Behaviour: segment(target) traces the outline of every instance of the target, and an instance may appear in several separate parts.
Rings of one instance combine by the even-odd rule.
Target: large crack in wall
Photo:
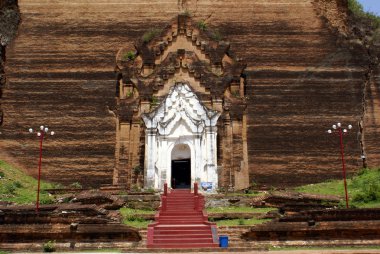
[[[16,36],[18,26],[20,22],[20,14],[17,0],[2,0],[0,3],[0,127],[4,121],[3,116],[3,112],[1,106],[1,101],[4,87],[6,83],[5,63],[6,61],[6,46],[10,44]],[[1,128],[0,133],[1,135]]]
[[[375,133],[366,133],[366,129],[370,126],[373,128],[378,129],[375,118],[378,117],[374,114],[369,115],[369,111],[375,111],[376,103],[369,102],[376,99],[371,96],[373,85],[376,89],[375,76],[380,67],[380,39],[376,37],[376,33],[379,33],[380,27],[376,30],[368,19],[364,17],[357,17],[348,9],[348,0],[339,0],[335,1],[323,0],[315,0],[314,3],[318,12],[326,21],[330,29],[337,35],[338,39],[337,43],[341,46],[349,48],[353,53],[358,55],[358,50],[366,53],[361,56],[364,62],[365,71],[362,82],[362,114],[358,126],[359,131],[357,137],[361,152],[362,167],[366,168],[369,166],[375,167],[379,165],[380,161],[380,156],[377,151],[366,146],[366,139],[370,138]],[[339,9],[339,15],[336,15],[331,11],[337,8]],[[373,154],[372,159],[369,163],[367,160],[369,154]],[[378,147],[379,143],[377,142],[371,147]],[[368,111],[368,107],[373,108]]]

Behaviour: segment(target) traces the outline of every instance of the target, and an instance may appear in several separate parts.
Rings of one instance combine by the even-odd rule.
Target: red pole
[[[196,182],[194,182],[194,195],[197,196],[198,194],[198,183]]]
[[[166,196],[162,196],[162,211],[166,211],[167,207],[167,197]]]
[[[40,150],[39,157],[38,174],[38,186],[37,195],[36,208],[36,212],[39,213],[39,203],[40,185],[41,172],[42,156],[42,146],[44,134],[44,133],[43,129],[40,133],[41,133],[40,138],[40,147],[39,152]]]
[[[199,211],[199,196],[197,195],[195,196],[194,197],[194,209],[195,211]]]
[[[341,155],[342,161],[342,167],[344,182],[345,195],[346,203],[346,208],[349,208],[348,193],[347,189],[346,172],[344,156],[343,135],[341,127],[340,129],[339,127],[340,144]]]
[[[167,196],[168,191],[168,187],[166,182],[164,185],[164,196]]]

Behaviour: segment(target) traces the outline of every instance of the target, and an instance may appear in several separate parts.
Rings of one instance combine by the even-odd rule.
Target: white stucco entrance
[[[191,186],[194,182],[205,183],[211,183],[213,188],[216,189],[218,184],[217,163],[217,128],[216,126],[220,113],[216,111],[206,108],[199,100],[188,84],[182,83],[176,83],[170,90],[167,96],[157,108],[151,112],[141,115],[146,126],[145,149],[145,162],[144,175],[146,188],[162,189],[165,182],[172,188],[172,169],[173,161],[190,160],[190,176]]]

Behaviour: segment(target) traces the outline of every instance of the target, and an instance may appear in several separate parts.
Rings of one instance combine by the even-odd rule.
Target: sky
[[[374,13],[380,16],[380,0],[358,0],[363,6],[365,11],[369,11]]]

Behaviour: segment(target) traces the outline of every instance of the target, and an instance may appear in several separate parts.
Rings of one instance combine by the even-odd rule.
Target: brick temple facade
[[[5,47],[1,46],[0,89],[2,117],[0,155],[2,160],[13,163],[32,176],[38,176],[38,142],[27,133],[27,128],[45,125],[56,132],[55,136],[44,143],[42,179],[67,185],[79,181],[83,186],[96,188],[107,185],[159,187],[165,181],[172,185],[187,185],[189,181],[212,183],[214,188],[243,188],[249,184],[260,186],[290,187],[341,178],[341,163],[338,139],[326,133],[333,123],[354,126],[344,138],[348,176],[365,166],[376,168],[380,163],[380,101],[378,85],[380,81],[379,48],[369,39],[368,26],[356,22],[345,0],[268,0],[264,1],[210,0],[162,1],[132,0],[54,1],[14,0],[21,13],[21,21],[14,41]],[[204,116],[205,111],[215,116],[215,125],[207,123],[210,116]],[[171,113],[181,111],[182,120],[169,118]],[[174,168],[185,168],[186,174],[179,174]],[[181,103],[169,105],[172,99]]]
[[[119,72],[117,90],[116,159],[116,165],[114,173],[114,184],[131,186],[140,182],[142,177],[146,188],[162,189],[165,182],[172,188],[189,187],[195,182],[199,182],[205,188],[215,190],[219,187],[241,189],[249,186],[246,109],[247,104],[246,83],[244,72],[246,65],[231,52],[229,42],[214,39],[200,24],[196,24],[187,14],[177,16],[164,30],[150,30],[136,43],[135,48],[125,48],[119,51],[117,58]]]

